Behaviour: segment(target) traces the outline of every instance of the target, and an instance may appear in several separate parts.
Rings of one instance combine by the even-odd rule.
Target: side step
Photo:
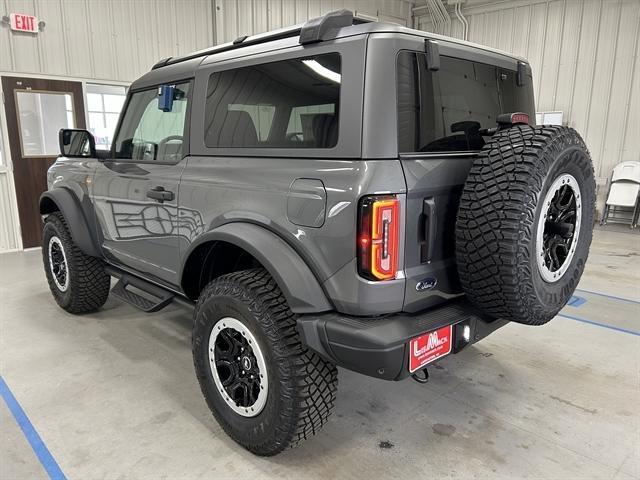
[[[164,308],[174,300],[175,294],[151,283],[141,279],[125,273],[120,273],[118,281],[111,291],[111,294],[122,301],[128,303],[141,310],[148,313],[156,312]]]

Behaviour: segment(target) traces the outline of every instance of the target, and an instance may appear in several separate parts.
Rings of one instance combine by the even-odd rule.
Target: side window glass
[[[341,79],[341,57],[336,52],[321,55],[274,62],[213,73],[209,78],[205,110],[205,143],[208,147],[273,148],[331,148],[337,144]]]
[[[190,83],[182,83],[175,85],[165,85],[152,89],[133,93],[127,106],[115,144],[115,157],[119,159],[129,159],[133,161],[171,163],[178,162],[182,157],[184,131]]]
[[[323,105],[297,106],[292,108],[285,136],[286,140],[297,142],[302,142],[315,139],[314,126],[314,119],[331,119],[335,118],[335,104],[321,104]],[[320,120],[315,120],[316,124]]]
[[[265,141],[269,138],[269,134],[272,126],[275,112],[275,106],[261,104],[257,105],[235,104],[228,104],[228,112],[246,112],[250,116],[254,129],[256,130],[259,141]]]

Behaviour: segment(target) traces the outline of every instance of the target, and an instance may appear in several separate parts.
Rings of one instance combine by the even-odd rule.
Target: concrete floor
[[[70,316],[56,306],[44,281],[39,251],[0,255],[0,373],[67,478],[89,479],[156,478],[319,478],[575,478],[640,479],[640,291],[640,235],[598,230],[578,295],[586,300],[581,306],[564,308],[563,314],[543,328],[509,325],[461,354],[446,358],[434,369],[430,383],[422,386],[412,381],[389,383],[341,371],[337,407],[324,431],[300,448],[266,460],[250,455],[227,438],[210,415],[193,374],[190,347],[190,313],[178,307],[148,316],[111,298],[100,312],[83,316]],[[47,478],[45,471],[5,404],[0,401],[0,479]],[[636,302],[606,297],[585,291],[616,295]],[[578,320],[583,319],[622,330],[616,330]]]

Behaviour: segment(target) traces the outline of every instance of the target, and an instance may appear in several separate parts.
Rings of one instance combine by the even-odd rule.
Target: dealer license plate
[[[422,335],[410,340],[409,370],[412,373],[439,358],[451,353],[453,342],[452,336],[453,332],[453,326],[449,325],[436,330]]]

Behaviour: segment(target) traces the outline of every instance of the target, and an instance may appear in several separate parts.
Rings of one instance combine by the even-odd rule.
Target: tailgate
[[[462,293],[457,273],[455,259],[455,223],[459,198],[475,154],[464,155],[428,154],[406,154],[400,156],[407,186],[405,251],[405,269],[406,277],[404,311],[413,312],[445,301]]]

